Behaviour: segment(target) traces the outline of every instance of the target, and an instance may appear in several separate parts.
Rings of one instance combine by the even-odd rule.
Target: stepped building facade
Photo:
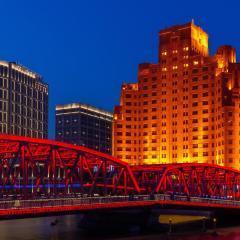
[[[113,125],[113,155],[133,165],[138,164],[156,164],[193,162],[215,164],[237,168],[240,169],[240,63],[236,63],[236,49],[230,45],[220,46],[214,56],[210,56],[208,50],[208,35],[203,29],[191,22],[183,25],[174,26],[160,31],[159,58],[158,63],[144,63],[139,65],[138,78],[137,83],[123,84],[121,90],[120,105],[115,107]]]

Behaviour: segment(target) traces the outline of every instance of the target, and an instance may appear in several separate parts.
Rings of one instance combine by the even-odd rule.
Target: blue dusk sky
[[[136,82],[138,65],[142,62],[157,62],[158,50],[158,33],[160,29],[174,25],[189,22],[194,19],[196,24],[201,26],[209,35],[210,54],[214,54],[218,45],[229,44],[235,46],[240,53],[240,22],[239,18],[240,0],[232,0],[208,0],[194,1],[174,0],[168,1],[152,0],[40,0],[0,0],[1,11],[0,18],[1,25],[0,44],[0,60],[16,61],[42,75],[49,86],[49,138],[54,138],[54,131],[55,105],[74,102],[83,102],[111,111],[115,105],[119,103],[120,87],[123,82]]]

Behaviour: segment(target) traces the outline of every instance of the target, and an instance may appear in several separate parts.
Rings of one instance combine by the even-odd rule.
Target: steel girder
[[[186,164],[175,164],[163,165],[141,166],[131,167],[134,175],[141,188],[142,192],[179,194],[182,195],[204,197],[218,197],[239,199],[240,195],[240,171],[233,169],[215,165],[196,163],[190,163]]]
[[[0,197],[3,198],[13,197],[12,198],[25,199],[43,197],[52,197],[81,194],[93,195],[96,194],[102,195],[115,194],[124,194],[139,193],[140,190],[129,166],[125,163],[111,156],[83,147],[54,141],[7,135],[0,135]]]
[[[239,199],[240,195],[240,171],[216,165],[192,163],[176,164],[143,165],[130,167],[127,163],[121,161],[114,157],[94,150],[79,146],[48,140],[36,139],[25,137],[5,135],[0,135],[0,199],[10,197],[18,199],[28,199],[42,197],[59,197],[73,195],[92,195],[97,194],[101,196],[108,195],[127,195],[143,193],[144,194],[165,193],[202,197],[218,197]]]

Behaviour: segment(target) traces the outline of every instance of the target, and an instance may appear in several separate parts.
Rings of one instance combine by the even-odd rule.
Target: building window
[[[198,113],[198,111],[194,111],[193,110],[192,115],[197,115]]]
[[[203,148],[208,148],[208,143],[203,143]]]
[[[198,102],[193,102],[192,105],[194,107],[198,106]]]
[[[203,109],[202,112],[204,114],[208,113],[208,109]]]

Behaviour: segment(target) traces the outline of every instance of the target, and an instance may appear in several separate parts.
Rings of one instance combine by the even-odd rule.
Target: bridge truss
[[[150,166],[137,166],[132,168],[135,178],[143,192],[148,193],[165,193],[179,195],[202,197],[209,197],[232,198],[237,199],[240,195],[240,171],[233,169],[216,165],[209,164],[189,163],[183,164],[156,165]]]
[[[125,163],[113,157],[87,148],[48,140],[44,140],[22,137],[4,135],[0,135],[0,196],[4,198],[12,197],[17,198],[26,199],[42,197],[59,197],[73,195],[91,195],[128,194],[132,192],[141,192],[129,166]]]
[[[231,198],[238,199],[240,190],[240,171],[215,165],[191,163],[186,164],[154,165],[130,166],[116,158],[100,152],[80,146],[73,145],[54,141],[7,135],[0,135],[0,199],[12,198],[15,199],[29,199],[72,196],[104,196],[108,195],[165,194],[181,195],[193,197],[212,197]]]

